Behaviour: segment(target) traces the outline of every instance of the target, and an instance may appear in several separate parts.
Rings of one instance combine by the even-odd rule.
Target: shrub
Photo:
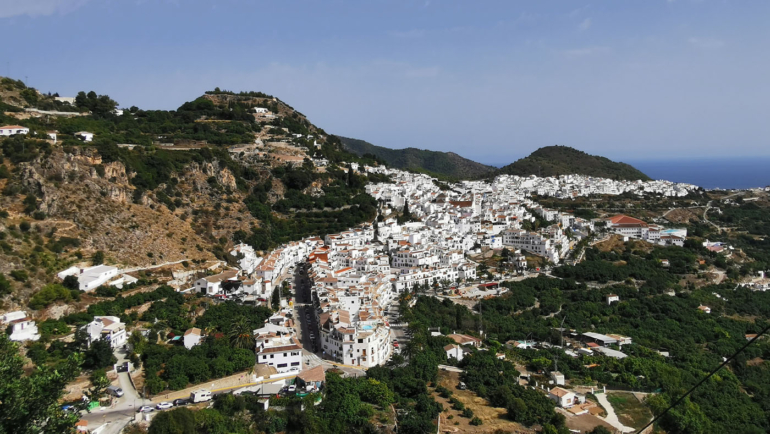
[[[470,422],[469,421],[470,425],[478,426],[483,424],[483,422],[481,419],[477,417],[473,417],[473,418]]]
[[[50,284],[45,286],[33,296],[29,303],[29,305],[32,309],[39,310],[51,304],[56,301],[69,301],[73,298],[70,290],[59,284]]]
[[[23,232],[28,232],[31,228],[31,224],[25,220],[26,221],[22,221],[19,225],[19,229]]]
[[[12,278],[17,281],[22,282],[26,282],[28,279],[28,273],[24,270],[14,270],[9,273]]]
[[[0,274],[0,295],[3,295],[11,293],[11,284],[1,272]]]

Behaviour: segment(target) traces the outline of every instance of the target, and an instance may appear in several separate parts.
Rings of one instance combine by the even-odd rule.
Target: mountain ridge
[[[492,173],[496,168],[462,157],[458,153],[416,149],[412,147],[400,149],[393,149],[375,145],[363,140],[337,136],[347,150],[361,157],[368,154],[382,160],[390,166],[398,169],[423,171],[429,174],[453,178],[476,178]]]

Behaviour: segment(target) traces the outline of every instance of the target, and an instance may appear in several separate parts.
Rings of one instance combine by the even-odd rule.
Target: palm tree
[[[248,322],[245,317],[240,317],[234,321],[229,332],[229,338],[232,345],[236,348],[252,349],[254,346],[254,339],[253,332]]]

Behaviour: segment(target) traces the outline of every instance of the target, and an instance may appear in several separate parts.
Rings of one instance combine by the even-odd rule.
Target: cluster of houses
[[[633,181],[617,180],[593,177],[575,174],[556,177],[541,177],[533,176],[522,177],[514,175],[501,175],[495,178],[493,184],[496,188],[520,191],[527,195],[536,194],[542,196],[548,196],[560,198],[570,198],[593,195],[617,195],[628,193],[639,195],[652,194],[675,197],[682,197],[699,188],[695,185],[683,183],[676,183],[662,180],[644,181],[639,180]]]
[[[374,242],[374,229],[367,226],[336,234],[327,235],[324,244],[313,251],[308,259],[307,273],[319,334],[314,349],[325,357],[343,364],[368,368],[385,363],[392,353],[390,326],[385,316],[385,311],[396,295],[394,289],[395,271],[391,269],[390,262],[383,244]]]
[[[311,252],[318,246],[324,243],[319,237],[311,237],[299,241],[287,243],[272,251],[266,257],[259,257],[252,247],[242,243],[236,246],[230,252],[238,264],[238,268],[226,270],[220,273],[199,278],[194,282],[192,291],[211,296],[241,295],[263,303],[269,302],[274,290],[281,282],[286,272],[306,260]]]
[[[26,135],[30,134],[30,129],[26,127],[17,125],[0,126],[0,137],[8,137],[16,135]],[[94,133],[85,131],[81,131],[73,134],[74,137],[85,142],[89,142],[93,141]],[[48,131],[47,134],[48,138],[52,140],[56,143],[58,135],[58,131]]]
[[[403,264],[405,260],[415,263],[437,263],[435,251],[456,251],[460,254],[482,247],[496,249],[507,248],[526,251],[546,258],[554,263],[559,263],[569,251],[574,242],[593,229],[593,223],[569,214],[543,208],[519,191],[480,181],[465,181],[443,190],[430,176],[380,168],[364,168],[368,170],[390,174],[394,182],[367,185],[367,192],[384,204],[386,214],[392,209],[407,210],[416,221],[397,226],[395,218],[378,223],[379,236],[386,237],[396,233],[391,242],[420,243],[428,247],[407,257],[407,253],[397,256],[398,264]],[[537,220],[536,214],[552,223],[533,231],[531,223]],[[449,281],[462,280],[472,280],[473,276],[451,276],[441,276]],[[572,238],[567,236],[567,228],[571,228]]]

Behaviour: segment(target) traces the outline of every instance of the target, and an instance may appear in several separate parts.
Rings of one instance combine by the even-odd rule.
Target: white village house
[[[263,364],[274,367],[279,373],[302,370],[302,346],[299,342],[294,334],[288,328],[267,323],[264,328],[254,330],[256,345],[256,363]]]
[[[201,328],[194,327],[185,331],[183,338],[183,344],[188,350],[193,348],[195,346],[200,344],[201,340]]]
[[[87,345],[90,346],[94,341],[103,340],[109,342],[112,348],[118,348],[124,345],[127,341],[127,334],[125,324],[121,322],[119,318],[114,316],[95,316],[93,321],[83,327],[88,335]]]
[[[20,134],[29,134],[29,129],[25,127],[17,125],[11,125],[5,126],[0,127],[0,136],[6,136],[6,137],[15,135]]]
[[[81,131],[73,134],[76,138],[83,140],[85,142],[92,142],[95,134],[90,132],[85,131]]]
[[[11,328],[9,338],[14,341],[26,341],[28,340],[37,341],[40,337],[35,321],[28,317],[26,311],[16,311],[1,315],[2,323]]]
[[[222,283],[231,280],[236,280],[239,273],[238,270],[228,270],[216,275],[207,276],[197,280],[194,285],[195,292],[197,292],[208,295],[212,295],[219,294],[222,290]]]

